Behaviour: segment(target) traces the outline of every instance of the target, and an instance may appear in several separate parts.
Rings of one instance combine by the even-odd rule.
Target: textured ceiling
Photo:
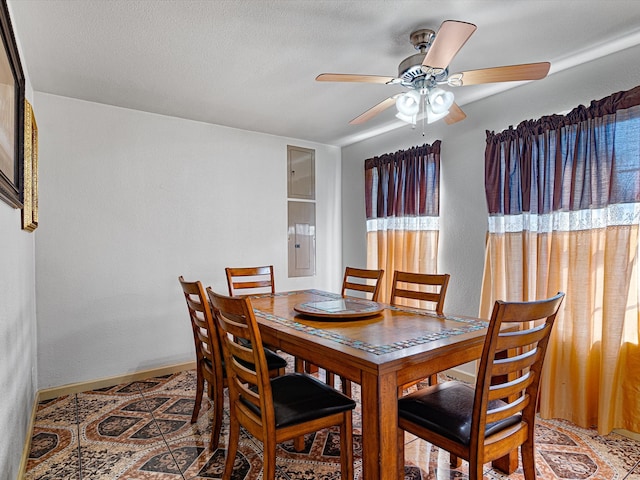
[[[443,20],[452,19],[474,23],[479,27],[450,65],[451,72],[510,64],[550,61],[555,72],[640,43],[640,1],[636,0],[483,0],[364,1],[273,0],[7,0],[33,90],[122,107],[329,144],[345,145],[399,125],[391,108],[361,126],[351,126],[347,122],[385,98],[402,90],[399,86],[315,82],[316,75],[323,72],[369,74],[395,76],[400,61],[416,52],[407,40],[411,31],[420,28],[438,29]],[[487,95],[496,94],[513,83],[454,88],[457,103],[462,106]]]

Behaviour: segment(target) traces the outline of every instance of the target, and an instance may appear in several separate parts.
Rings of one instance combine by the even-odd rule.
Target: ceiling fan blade
[[[460,121],[465,119],[466,115],[456,103],[453,103],[449,110],[449,114],[443,120],[449,125]]]
[[[441,24],[433,42],[429,48],[422,64],[426,67],[437,69],[445,69],[473,33],[477,29],[476,25],[465,22],[451,20],[447,20]]]
[[[349,124],[354,125],[361,124],[367,121],[381,112],[395,104],[397,97],[401,94],[397,94],[384,100],[349,122]]]
[[[541,62],[537,63],[523,64],[480,69],[468,71],[449,76],[456,78],[459,74],[461,77],[459,85],[472,85],[496,82],[538,80],[547,76],[550,66],[550,62]]]
[[[386,84],[392,82],[396,78],[387,76],[367,75],[346,74],[326,73],[316,76],[316,81],[346,82],[354,82],[373,83]]]

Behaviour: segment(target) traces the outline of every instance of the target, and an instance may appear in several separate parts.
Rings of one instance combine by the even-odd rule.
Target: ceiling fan
[[[504,66],[466,71],[450,74],[448,65],[477,28],[474,24],[461,21],[447,20],[442,23],[437,33],[430,29],[420,29],[410,34],[410,42],[419,52],[403,60],[398,66],[398,77],[371,75],[324,73],[317,76],[316,81],[373,83],[403,86],[410,90],[389,97],[352,120],[349,124],[361,124],[395,104],[397,109],[396,117],[404,121],[415,125],[419,116],[430,123],[443,118],[448,125],[463,120],[467,116],[454,101],[453,93],[439,87],[445,85],[455,87],[497,82],[536,80],[546,77],[550,67],[550,62],[544,62]]]

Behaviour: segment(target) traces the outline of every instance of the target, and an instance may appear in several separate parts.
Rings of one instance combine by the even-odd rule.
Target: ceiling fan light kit
[[[421,97],[420,93],[415,90],[412,90],[400,96],[396,99],[396,106],[398,113],[408,116],[416,115],[419,111],[421,101]]]
[[[316,81],[377,83],[391,85],[400,85],[409,90],[403,93],[397,93],[384,100],[349,122],[354,125],[363,123],[395,104],[397,110],[396,117],[403,121],[415,125],[418,117],[427,118],[427,122],[431,123],[443,118],[447,124],[455,123],[467,117],[455,102],[453,92],[439,88],[440,84],[454,87],[499,82],[538,80],[547,76],[550,66],[550,62],[543,62],[495,67],[449,74],[449,64],[477,28],[471,23],[453,20],[448,20],[443,22],[437,32],[430,29],[419,29],[410,34],[410,43],[420,52],[406,58],[399,64],[397,77],[369,75],[325,73],[317,76]]]
[[[440,88],[432,88],[428,93],[428,99],[430,108],[434,114],[441,114],[448,111],[454,101],[454,95],[451,91],[446,91]]]
[[[429,89],[423,87],[420,91],[412,90],[400,95],[396,99],[396,118],[410,124],[415,125],[422,108],[422,118],[427,117],[427,123],[432,123],[447,116],[454,101],[454,96],[452,92],[449,92],[437,87]]]

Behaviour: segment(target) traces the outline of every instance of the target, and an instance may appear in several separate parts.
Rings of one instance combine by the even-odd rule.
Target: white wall
[[[378,137],[343,148],[343,264],[366,265],[366,240],[363,173],[365,159],[378,155],[441,139],[441,231],[439,247],[439,271],[452,274],[445,304],[445,311],[469,315],[478,315],[484,259],[484,246],[487,227],[487,211],[484,187],[484,158],[486,130],[500,131],[527,119],[536,119],[544,115],[562,112],[618,91],[630,89],[640,84],[640,47],[635,47],[576,68],[571,69],[462,107],[468,117],[462,122],[449,126],[442,122],[427,126],[424,138],[420,126],[413,130],[407,126]]]
[[[35,267],[34,241],[37,234],[21,230],[21,210],[12,208],[0,200],[0,385],[2,389],[0,396],[0,473],[0,479],[17,479],[22,452],[26,438],[33,405],[36,397],[37,379]],[[32,88],[17,34],[16,39],[25,77],[25,96],[35,107]]]
[[[16,210],[0,201],[0,289],[2,293],[0,301],[0,383],[2,390],[0,397],[0,443],[0,478],[16,479],[36,391],[36,333],[34,247],[34,235],[21,231],[21,210]]]
[[[275,264],[277,290],[313,287],[337,291],[341,282],[340,163],[339,148],[107,106],[37,92],[40,139],[40,218],[36,248],[37,280],[39,389],[91,380],[193,360],[193,342],[186,309],[177,278],[180,274],[189,280],[197,279],[221,292],[226,292],[224,266]],[[287,144],[316,149],[317,217],[317,276],[287,279],[287,217],[286,180]]]

